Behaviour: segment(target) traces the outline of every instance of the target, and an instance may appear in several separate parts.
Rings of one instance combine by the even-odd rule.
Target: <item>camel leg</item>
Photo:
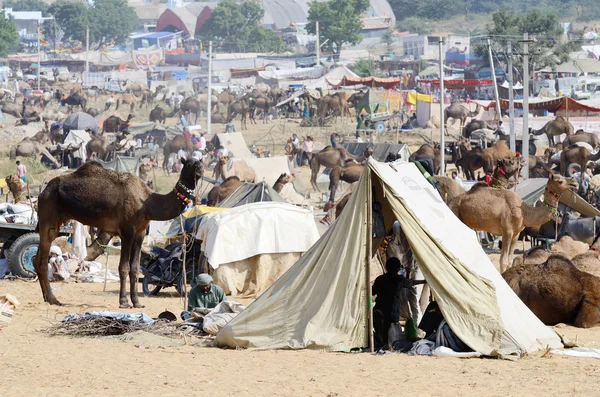
[[[512,258],[512,254],[510,250],[513,248],[513,232],[506,230],[502,236],[502,247],[500,259],[499,263],[500,265],[500,272],[501,274],[508,269],[510,264],[509,262]]]
[[[121,239],[121,252],[118,271],[119,271],[120,283],[120,292],[119,296],[120,308],[131,308],[127,298],[127,291],[126,287],[127,277],[129,270],[130,261],[132,248],[134,243],[134,231],[130,229],[126,229],[121,231],[120,235]]]
[[[140,304],[137,293],[138,277],[137,277],[140,260],[141,249],[146,230],[145,226],[143,229],[136,234],[133,241],[129,263],[130,263],[129,273],[130,285],[130,296],[132,303],[135,308],[143,308],[144,306]]]
[[[52,221],[38,223],[39,227],[40,243],[38,247],[38,251],[34,259],[34,266],[42,291],[44,301],[52,305],[62,305],[54,296],[50,284],[48,276],[48,260],[50,248],[52,243],[57,236],[59,231],[61,222],[58,220],[50,220]]]
[[[515,233],[513,239],[512,239],[510,248],[509,253],[510,257],[509,258],[508,265],[506,270],[513,266],[512,265],[514,258],[514,253],[518,242],[518,238],[520,233]]]

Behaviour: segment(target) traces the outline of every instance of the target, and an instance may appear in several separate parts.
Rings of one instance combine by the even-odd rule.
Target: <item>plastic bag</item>
[[[12,320],[13,314],[16,307],[20,304],[18,300],[13,296],[9,294],[0,295],[0,325],[5,325],[9,324]]]

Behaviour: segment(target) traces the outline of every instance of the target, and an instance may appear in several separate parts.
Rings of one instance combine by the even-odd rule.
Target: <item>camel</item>
[[[223,90],[217,97],[218,103],[228,107],[235,101],[235,95],[234,95],[230,92],[227,90]]]
[[[202,110],[206,109],[207,105],[202,106],[202,104],[197,100],[193,98],[188,98],[180,104],[180,110],[181,114],[193,113],[195,117],[194,123],[197,123],[197,120]]]
[[[355,158],[345,149],[340,147],[335,149],[330,146],[328,146],[318,152],[313,154],[312,158],[310,159],[309,164],[311,171],[311,184],[315,190],[321,192],[317,185],[316,180],[321,166],[328,168],[333,168],[336,166],[343,166],[347,160],[351,160]]]
[[[330,190],[330,200],[335,200],[335,196],[339,182],[340,180],[351,184],[358,181],[364,169],[364,165],[358,164],[353,161],[349,161],[343,166],[336,165],[338,166],[333,167],[329,176],[330,182],[329,188]]]
[[[116,133],[121,132],[129,126],[131,119],[135,117],[133,114],[129,114],[126,120],[119,119],[120,117],[113,115],[106,119],[103,123],[102,129],[102,133]]]
[[[458,103],[454,102],[451,105],[444,109],[444,126],[446,126],[448,119],[451,118],[455,120],[460,120],[460,125],[461,131],[465,123],[467,118],[474,118],[480,113],[480,107],[477,103],[475,111],[471,111]]]
[[[281,193],[281,192],[287,183],[294,182],[292,181],[296,178],[295,177],[292,173],[292,175],[288,175],[287,173],[282,173],[276,181],[273,186],[273,188],[277,193]]]
[[[128,272],[130,283],[130,298],[134,307],[141,308],[137,294],[137,272],[139,267],[141,247],[150,220],[171,220],[183,212],[187,204],[194,201],[194,191],[198,181],[203,175],[203,164],[195,159],[182,160],[183,167],[179,180],[172,191],[165,195],[156,194],[134,175],[105,169],[97,162],[88,162],[78,168],[75,172],[52,179],[38,197],[39,209],[36,231],[40,236],[39,248],[34,260],[34,265],[40,284],[45,302],[56,305],[61,305],[52,292],[48,278],[48,259],[51,242],[57,237],[61,225],[73,219],[87,225],[99,228],[108,234],[121,236],[121,253],[119,265],[120,287],[119,302],[121,308],[130,308],[126,293],[126,284]]]
[[[416,152],[412,153],[409,159],[409,163],[417,160],[426,159],[432,159],[434,166],[434,174],[439,173],[440,167],[440,150],[437,148],[435,148],[428,144],[423,144]]]
[[[4,102],[1,108],[0,109],[2,113],[11,115],[17,119],[21,119],[22,117],[22,106],[16,103]]]
[[[600,138],[596,134],[592,133],[588,133],[584,132],[585,131],[581,129],[577,131],[573,135],[569,135],[562,141],[563,147],[568,147],[576,143],[580,142],[584,142],[588,144],[595,149],[600,148]]]
[[[489,187],[475,186],[467,193],[457,197],[449,203],[449,207],[460,220],[472,229],[485,231],[498,236],[502,236],[502,250],[500,260],[501,271],[504,272],[512,263],[515,246],[520,232],[526,227],[535,227],[543,225],[556,215],[560,195],[565,191],[576,187],[576,181],[552,174],[549,179],[544,194],[544,201],[533,207],[527,206],[515,192],[503,189],[496,189]]]
[[[271,99],[263,95],[260,95],[256,97],[249,101],[250,112],[251,114],[251,119],[254,119],[254,113],[256,109],[261,109],[263,114],[263,123],[267,123],[269,118],[267,118],[270,108],[272,105]]]
[[[110,142],[106,136],[96,137],[97,136],[92,136],[90,141],[86,145],[86,150],[88,157],[95,152],[98,158],[104,161],[110,161],[114,155],[118,148],[116,142]]]
[[[225,124],[228,122],[227,115],[224,113],[213,113],[211,116],[211,123],[216,124]]]
[[[56,168],[60,168],[60,164],[44,146],[44,145],[40,143],[29,138],[24,138],[23,140],[12,147],[10,151],[10,159],[15,160],[18,156],[26,158],[32,157],[37,159],[40,163],[45,156]]]
[[[257,83],[259,84],[255,84],[254,89],[260,93],[263,94],[267,94],[271,91],[271,87],[268,85],[264,83]]]
[[[596,161],[600,159],[600,151],[592,155],[592,154],[587,148],[575,145],[563,149],[560,155],[560,171],[561,175],[566,175],[569,164],[574,163],[579,165],[581,170],[586,170],[589,161]]]
[[[133,113],[138,100],[136,96],[132,94],[124,94],[120,95],[116,102],[116,110],[118,110],[119,106],[122,104],[129,104],[130,106],[130,113]]]
[[[209,192],[207,196],[207,200],[214,203],[215,205],[222,201],[232,193],[236,191],[243,183],[238,176],[233,175],[227,178],[220,184],[213,187]]]
[[[490,130],[492,129],[485,120],[471,120],[469,123],[464,126],[462,132],[462,136],[466,138],[470,138],[471,135],[474,131],[482,129],[486,129]]]
[[[145,183],[148,187],[153,188],[152,177],[152,172],[156,165],[154,162],[144,162],[139,166],[138,175],[141,181]]]
[[[165,124],[166,122],[167,115],[164,109],[158,105],[150,112],[149,117],[149,121],[152,122],[156,122],[160,123]]]
[[[186,137],[182,135],[177,135],[171,139],[166,142],[163,148],[163,153],[164,157],[163,164],[163,170],[169,171],[167,166],[169,158],[172,153],[177,153],[180,149],[184,149],[188,153],[192,153],[194,147],[190,140],[186,139]]]
[[[247,116],[250,111],[250,106],[246,97],[244,97],[232,103],[228,107],[228,113],[227,120],[229,123],[232,122],[235,117],[239,114],[241,115],[241,130],[247,130]],[[252,116],[251,122],[257,123]]]
[[[42,121],[52,121],[63,122],[67,117],[67,115],[57,110],[53,110],[47,109],[45,111],[40,114]]]
[[[600,236],[598,236],[589,249],[571,258],[570,258],[578,270],[591,274],[595,276],[600,277]]]
[[[484,149],[482,153],[482,157],[484,172],[493,171],[494,166],[498,160],[503,159],[509,159],[515,157],[515,152],[511,151],[508,147],[504,141],[498,141],[494,146]]]
[[[554,137],[564,134],[568,137],[573,134],[574,129],[571,123],[569,122],[561,116],[557,116],[556,119],[548,122],[541,129],[535,130],[529,127],[529,133],[537,136],[545,134],[547,138],[550,146],[555,144]]]
[[[225,180],[231,176],[237,176],[242,181],[253,183],[256,183],[256,172],[249,166],[248,166],[244,160],[236,160],[223,155],[217,162],[214,171],[214,178],[217,180],[221,179]]]
[[[574,240],[571,236],[565,234],[560,236],[556,242],[552,245],[550,249],[545,249],[541,247],[534,247],[523,255],[516,256],[512,263],[512,267],[527,264],[540,264],[545,262],[551,255],[559,255],[571,260],[580,255],[588,252],[589,248],[587,244],[579,241]]]
[[[25,195],[24,188],[24,182],[18,177],[14,175],[10,175],[5,178],[5,181],[11,194],[13,195],[13,203],[19,203],[28,204],[30,203]]]
[[[68,105],[69,113],[73,113],[72,112],[74,106],[78,106],[80,107],[82,112],[84,112],[85,111],[87,102],[85,98],[81,96],[78,92],[73,92],[66,98],[65,103]]]
[[[91,107],[86,110],[86,113],[92,116],[92,117],[96,117],[103,112],[97,108],[93,107]]]
[[[455,164],[459,173],[462,169],[464,175],[467,180],[475,180],[475,171],[484,167],[483,157],[483,151],[481,148],[477,147],[463,154],[460,158],[456,160]]]
[[[319,116],[321,120],[325,120],[329,115],[338,116],[350,115],[348,104],[348,98],[346,98],[346,93],[341,92],[339,93],[335,93],[330,95],[326,95],[318,99],[317,103],[318,111]]]
[[[434,176],[433,178],[439,182],[439,192],[444,202],[447,204],[454,198],[466,193],[463,187],[459,185],[456,181],[449,177],[443,176]]]
[[[554,325],[560,323],[572,323],[575,327],[587,328],[595,326],[600,322],[600,278],[579,270],[566,258],[559,256],[551,256],[542,264],[521,265],[510,269],[502,274],[507,283],[531,311],[546,325]]]

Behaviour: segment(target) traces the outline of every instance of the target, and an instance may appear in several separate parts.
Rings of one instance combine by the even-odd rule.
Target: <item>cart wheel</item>
[[[17,238],[11,246],[8,257],[10,258],[9,263],[9,267],[13,275],[25,278],[31,278],[35,276],[35,271],[33,261],[37,253],[40,240],[38,233],[28,233]]]
[[[380,133],[383,133],[385,130],[385,126],[384,122],[380,121],[379,121],[375,123],[374,129]]]
[[[144,276],[143,280],[142,281],[142,290],[144,295],[149,296],[154,296],[158,295],[158,294],[162,288],[162,286],[155,285],[150,283],[150,279],[148,276]]]

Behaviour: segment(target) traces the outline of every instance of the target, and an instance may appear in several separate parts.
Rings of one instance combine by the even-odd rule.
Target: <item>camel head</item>
[[[128,123],[131,119],[135,117],[135,115],[131,114],[129,114],[126,121]]]
[[[23,187],[21,179],[14,175],[10,175],[5,178],[5,181],[9,189],[13,195],[16,193],[18,194],[22,191]]]
[[[193,158],[187,159],[182,158],[180,162],[184,165],[180,175],[180,181],[186,186],[190,188],[195,188],[197,181],[203,177],[204,171],[203,163],[200,161]]]
[[[295,179],[295,174],[289,175],[286,173],[282,173],[277,180],[276,183],[279,183],[284,185],[288,183],[293,182]]]
[[[510,158],[500,159],[497,161],[497,168],[501,170],[504,175],[508,178],[516,174],[523,168],[524,164],[524,159],[521,157],[515,157]]]
[[[219,163],[222,165],[226,165],[229,161],[229,157],[227,156],[223,156],[219,158]]]
[[[577,182],[572,178],[568,178],[555,173],[552,173],[549,178],[547,185],[546,190],[559,195],[566,191],[571,189],[576,190],[578,186]]]

